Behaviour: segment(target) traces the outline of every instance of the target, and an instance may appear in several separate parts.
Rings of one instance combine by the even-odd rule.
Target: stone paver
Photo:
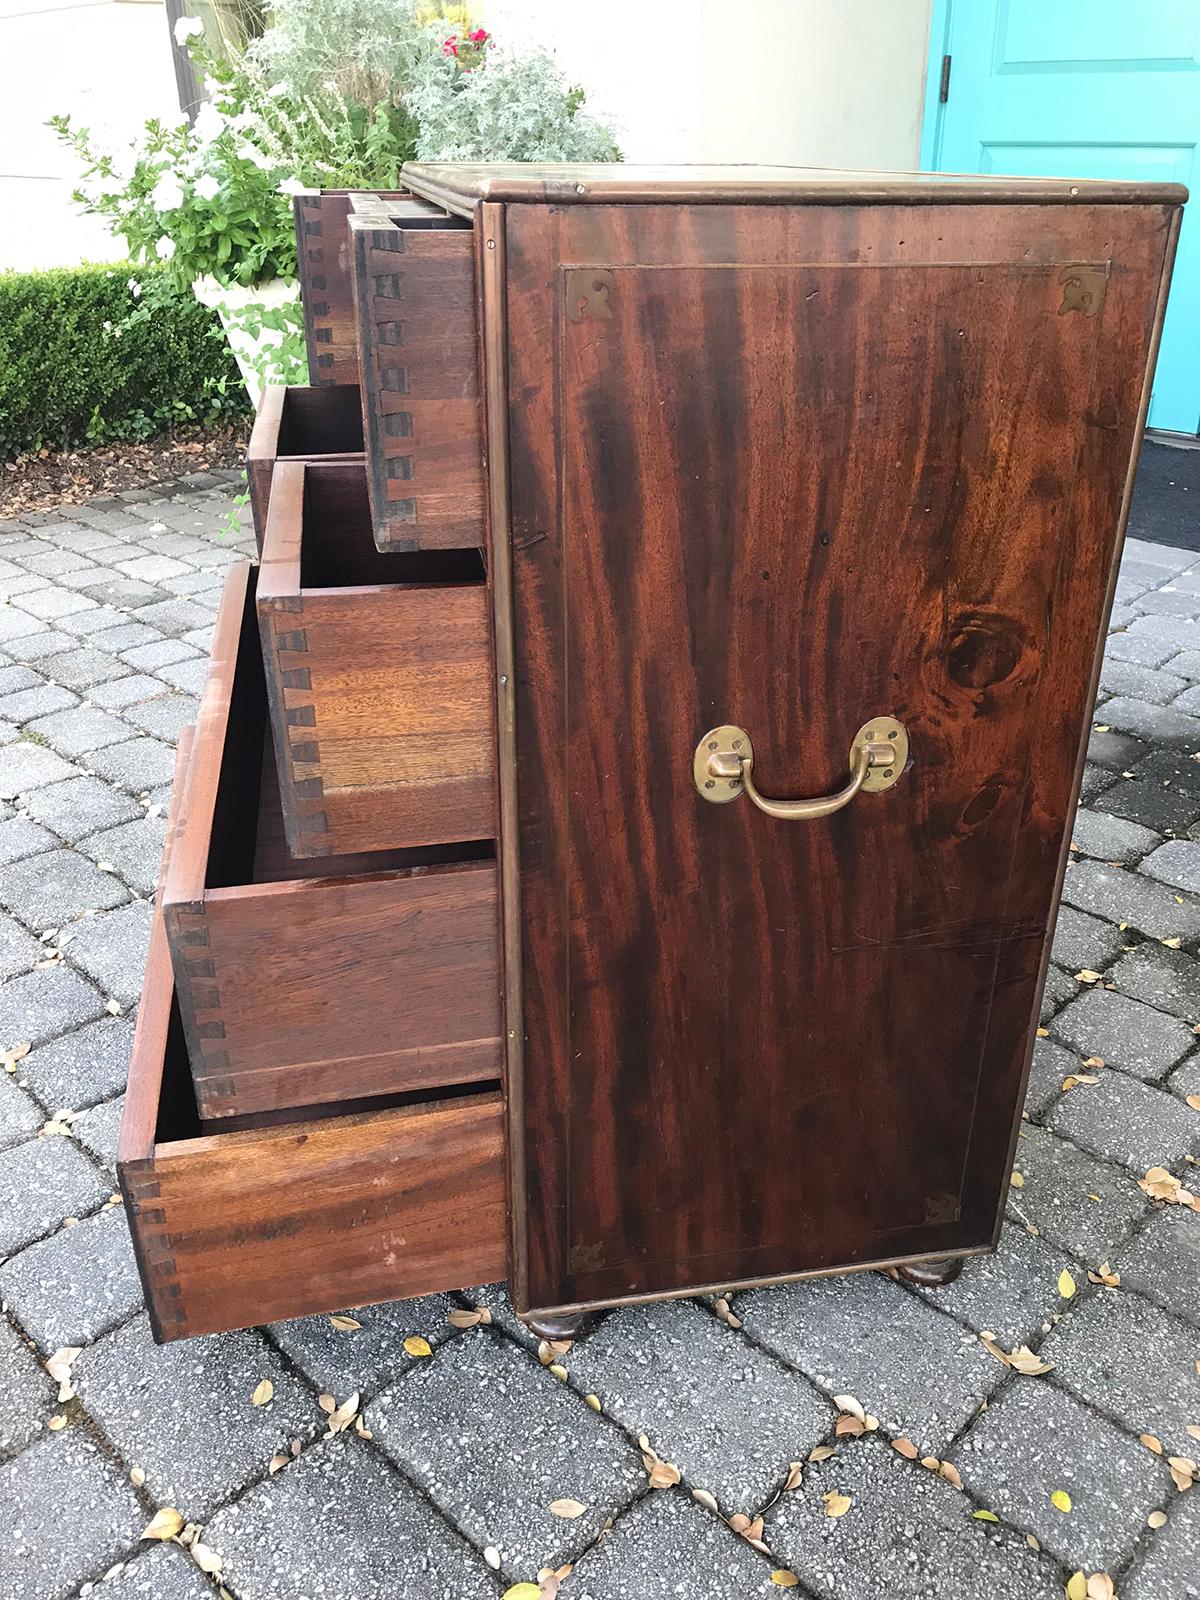
[[[115,1095],[124,1088],[133,1033],[133,1019],[103,1015],[99,1020],[34,1049],[21,1063],[21,1073],[42,1101],[53,1108],[67,1107],[79,1109]],[[97,995],[96,1008],[103,1009]]]
[[[239,1600],[331,1600],[384,1595],[424,1600],[497,1600],[502,1590],[479,1555],[438,1519],[417,1493],[351,1434],[306,1449],[299,1459],[213,1518],[204,1531],[205,1543],[223,1557],[223,1572]],[[540,1561],[525,1575],[535,1580]],[[493,1464],[503,1473],[502,1458]]]
[[[1200,1215],[1180,1205],[1158,1208],[1147,1224],[1116,1258],[1114,1266],[1120,1272],[1123,1287],[1136,1290],[1178,1315],[1200,1325]]]
[[[634,1436],[647,1435],[658,1454],[679,1466],[690,1487],[709,1490],[727,1515],[738,1511],[752,1515],[787,1475],[789,1461],[800,1459],[832,1430],[837,1414],[807,1381],[764,1352],[751,1348],[732,1330],[694,1302],[619,1310],[569,1354],[568,1364],[575,1385],[598,1396],[606,1412]],[[714,1389],[729,1388],[732,1403],[717,1413],[711,1404]]]
[[[1194,1025],[1200,1017],[1200,964],[1184,953],[1147,942],[1122,956],[1112,971],[1111,977],[1118,990]]]
[[[1197,1334],[1195,1328],[1172,1316],[1130,1290],[1121,1289],[1094,1294],[1050,1333],[1040,1349],[1045,1360],[1054,1363],[1056,1379],[1090,1405],[1114,1418],[1134,1436],[1149,1432],[1159,1438],[1168,1452],[1192,1457],[1195,1443],[1186,1433],[1186,1425],[1200,1416],[1200,1374],[1197,1370]]]
[[[44,928],[55,927],[85,912],[112,908],[128,900],[128,892],[117,877],[98,871],[93,863],[77,852],[63,849],[44,853],[0,869],[0,900],[11,909],[19,907],[23,918],[28,924]]]
[[[1000,1252],[970,1260],[955,1284],[925,1294],[876,1273],[737,1295],[742,1330],[723,1325],[703,1301],[610,1312],[566,1354],[567,1384],[544,1370],[501,1285],[352,1312],[357,1329],[318,1315],[250,1332],[155,1347],[149,1338],[122,1207],[112,1202],[125,1070],[178,729],[194,718],[223,571],[250,546],[222,532],[237,474],[196,474],[193,481],[0,525],[0,748],[0,1045],[33,1042],[0,1082],[0,1256],[0,1462],[38,1502],[34,1544],[0,1538],[0,1582],[29,1600],[213,1600],[217,1590],[178,1546],[142,1546],[136,1536],[160,1498],[202,1518],[235,1600],[329,1600],[402,1594],[430,1600],[497,1600],[509,1585],[574,1556],[563,1600],[705,1600],[777,1592],[770,1572],[792,1567],[808,1600],[1058,1596],[1073,1565],[1113,1567],[1122,1600],[1164,1600],[1200,1587],[1198,1498],[1165,1490],[1166,1528],[1144,1526],[1164,1467],[1134,1441],[1142,1430],[1191,1455],[1200,1316],[1195,1214],[1148,1201],[1135,1182],[1148,1165],[1165,1163],[1200,1188],[1186,1152],[1200,1149],[1200,1037],[1200,693],[1200,564],[1192,553],[1129,541],[1109,646],[1044,1005],[1051,1036],[1038,1038]],[[768,1511],[764,1556],[688,1494],[704,1487],[727,1509],[757,1509],[816,1440],[831,1437],[832,1393],[856,1393],[889,1430],[960,1462],[967,1493],[898,1456],[881,1435],[847,1441]],[[373,1438],[326,1438],[317,1393],[363,1395]],[[985,1326],[1009,1345],[1030,1340],[1055,1366],[1046,1379],[1016,1379],[978,1343]],[[86,1346],[73,1369],[80,1397],[62,1407],[26,1336],[46,1355],[66,1342]],[[643,1429],[686,1476],[678,1490],[649,1492],[634,1440]],[[456,1332],[446,1315],[464,1302],[489,1307],[491,1327]],[[1107,1061],[1096,1085],[1060,1088],[1095,1053]],[[71,1108],[73,1137],[34,1136],[55,1110]],[[1106,1260],[1122,1275],[1119,1290],[1093,1289],[1086,1270]],[[828,1518],[820,1495],[835,1486],[854,1496],[848,1516]],[[1052,1474],[1076,1502],[1064,1518],[1041,1492]],[[578,1522],[552,1516],[548,1502],[569,1495],[587,1506]],[[304,1453],[271,1476],[272,1452],[295,1437]],[[248,1404],[255,1382],[269,1374],[275,1393],[265,1408]],[[432,1357],[404,1352],[410,1333],[430,1340]],[[1057,1289],[1065,1265],[1080,1288],[1069,1301]],[[990,1501],[1002,1524],[971,1518]],[[57,943],[66,961],[36,968]]]
[[[582,1398],[497,1333],[473,1329],[410,1372],[366,1409],[367,1425],[387,1453],[442,1507],[477,1546],[495,1545],[511,1578],[534,1577],[539,1568],[571,1561],[596,1537],[607,1518],[620,1512],[647,1482],[636,1447],[609,1421],[602,1428]],[[572,1497],[588,1509],[574,1521],[558,1518],[547,1509],[553,1499]]]
[[[147,1319],[141,1315],[82,1354],[71,1370],[80,1398],[125,1460],[144,1469],[147,1491],[157,1503],[174,1505],[191,1520],[204,1521],[217,1504],[263,1475],[264,1464],[296,1438],[310,1443],[325,1426],[312,1391],[284,1369],[277,1355],[257,1333],[239,1332],[160,1345],[153,1344]],[[273,1397],[264,1405],[254,1405],[252,1397],[264,1378],[273,1385]]]
[[[423,1358],[409,1356],[402,1347],[406,1337],[419,1336],[435,1347],[455,1333],[447,1318],[456,1303],[447,1296],[436,1296],[350,1310],[347,1314],[361,1325],[356,1329],[336,1328],[328,1315],[307,1317],[270,1325],[269,1333],[283,1351],[319,1388],[343,1400],[356,1391],[366,1400]]]
[[[1067,1006],[1054,1020],[1054,1032],[1084,1056],[1099,1055],[1109,1067],[1117,1067],[1147,1082],[1163,1078],[1195,1045],[1196,1037],[1185,1023],[1125,995],[1094,987]]]
[[[120,1207],[108,1208],[22,1250],[0,1266],[0,1297],[46,1355],[63,1346],[89,1343],[125,1319],[140,1305],[141,1293],[125,1218]]]
[[[0,1257],[6,1256],[61,1225],[66,1216],[79,1216],[98,1207],[112,1191],[85,1154],[65,1135],[49,1135],[28,1140],[0,1156],[0,1181],[8,1195],[0,1216]]]
[[[135,1542],[146,1520],[131,1486],[79,1427],[70,1427],[59,1433],[44,1435],[0,1471],[0,1524],[6,1531],[0,1542],[0,1600],[64,1600],[85,1580],[97,1578]]]
[[[705,1600],[768,1600],[782,1591],[771,1579],[772,1563],[731,1532],[719,1519],[688,1499],[682,1490],[650,1494],[630,1509],[610,1534],[582,1556],[571,1575],[571,1591],[578,1600]]]
[[[0,1457],[9,1454],[26,1444],[41,1430],[53,1410],[55,1389],[36,1353],[30,1349],[6,1321],[0,1318],[0,1394],[4,1395],[0,1409]]]
[[[1140,1176],[1149,1166],[1177,1163],[1183,1156],[1200,1151],[1200,1118],[1172,1096],[1116,1071],[1105,1070],[1097,1084],[1081,1086],[1063,1097],[1052,1109],[1047,1125],[1100,1157],[1135,1170]]]
[[[1026,1125],[1018,1142],[1014,1166],[1022,1175],[1023,1187],[1010,1193],[1007,1211],[1023,1225],[1037,1227],[1041,1236],[1094,1267],[1110,1259],[1151,1207],[1132,1177],[1117,1167],[1109,1166],[1046,1129]],[[1073,1095],[1091,1092],[1086,1086],[1070,1091]]]
[[[972,1519],[968,1500],[944,1479],[895,1453],[884,1440],[864,1438],[843,1446],[833,1458],[807,1466],[802,1490],[784,1496],[768,1517],[765,1536],[776,1560],[798,1575],[819,1600],[925,1600],[932,1596],[1003,1596],[1005,1600],[1053,1600],[1062,1594],[1062,1577],[1046,1555],[1033,1551],[1020,1533]],[[833,1493],[850,1497],[851,1510],[836,1519],[827,1515],[824,1496]]]
[[[1056,1283],[1060,1272],[1072,1264],[1062,1249],[1029,1234],[1023,1228],[1010,1222],[1004,1226],[996,1253],[967,1259],[958,1279],[938,1290],[916,1291],[941,1310],[960,1319],[977,1332],[991,1331],[1006,1348],[1035,1342],[1048,1327],[1050,1319],[1065,1308]]]
[[[857,1274],[755,1291],[737,1298],[737,1312],[750,1336],[811,1377],[827,1394],[853,1394],[890,1432],[907,1435],[925,1451],[938,1454],[983,1403],[1002,1375],[1001,1367],[961,1325],[879,1274]]]
[[[1112,1572],[1127,1558],[1149,1512],[1163,1505],[1173,1490],[1163,1461],[1069,1395],[1044,1382],[1017,1379],[979,1420],[952,1453],[967,1490],[1003,1520],[1033,1533],[1044,1547],[1072,1569]],[[1051,1495],[1060,1489],[1070,1495],[1071,1511],[1063,1513],[1052,1504]]]

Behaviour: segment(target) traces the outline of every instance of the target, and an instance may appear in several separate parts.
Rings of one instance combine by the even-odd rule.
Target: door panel
[[[1096,1],[1083,11],[1033,0],[945,0],[943,29],[934,28],[931,71],[939,74],[942,51],[952,56],[948,102],[932,108],[932,126],[924,143],[923,165],[945,171],[1166,181],[1195,185],[1200,137],[1200,8],[1191,0]],[[1189,433],[1200,431],[1200,223],[1186,213],[1149,421],[1151,426]]]
[[[990,1243],[1016,1112],[1163,250],[1162,215],[1103,208],[1046,219],[1045,208],[687,212],[679,208],[575,208],[562,216],[518,207],[507,220],[524,1049],[513,1105],[525,1135],[513,1280],[520,1307],[592,1303]],[[708,805],[692,783],[692,752],[705,730],[730,721],[751,732],[757,783],[767,795],[821,794],[844,783],[851,735],[873,715],[898,716],[912,739],[911,767],[894,787],[815,823],[772,821],[743,799]],[[1073,291],[1083,262],[1095,295],[1089,315]]]

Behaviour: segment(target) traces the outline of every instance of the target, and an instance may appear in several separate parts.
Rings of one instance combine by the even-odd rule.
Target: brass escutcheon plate
[[[732,725],[721,725],[705,734],[696,747],[693,764],[694,783],[702,797],[714,803],[723,803],[737,799],[742,794],[744,786],[740,771],[740,757],[752,757],[752,748],[749,736],[742,728]],[[724,772],[709,770],[727,763],[731,770]]]
[[[864,792],[875,793],[886,791],[898,780],[906,768],[909,757],[909,739],[905,727],[896,718],[885,716],[874,718],[861,726],[852,742],[850,754],[853,763],[854,752],[861,747],[866,746],[871,754],[871,764],[862,787]],[[894,753],[894,761],[881,760],[882,746],[890,745]]]
[[[743,762],[753,762],[753,748],[748,731],[736,725],[721,725],[705,733],[696,747],[693,759],[693,780],[699,795],[712,803],[726,803],[737,799],[746,789]],[[866,721],[856,733],[849,751],[849,768],[854,773],[860,751],[866,753],[869,769],[860,787],[862,792],[879,793],[889,789],[901,778],[909,759],[909,739],[904,725],[892,715],[881,715]],[[761,800],[756,791],[752,796],[758,805]]]

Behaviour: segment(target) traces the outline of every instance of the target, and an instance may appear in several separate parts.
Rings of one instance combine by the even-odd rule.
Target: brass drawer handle
[[[726,724],[707,732],[696,747],[693,765],[694,782],[701,797],[715,803],[733,801],[746,791],[755,806],[771,817],[786,820],[810,820],[826,816],[847,806],[860,791],[874,793],[885,791],[898,781],[908,763],[909,741],[904,725],[892,716],[878,716],[862,725],[850,746],[850,780],[839,792],[809,799],[773,800],[760,794],[753,780],[753,749],[749,734],[740,727]]]

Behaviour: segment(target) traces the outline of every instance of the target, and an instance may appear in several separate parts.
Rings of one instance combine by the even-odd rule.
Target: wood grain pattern
[[[292,855],[306,857],[495,837],[494,747],[489,628],[482,562],[476,550],[381,555],[370,541],[363,478],[349,469],[284,463],[277,469],[258,588],[258,605],[288,844]]]
[[[392,209],[356,214],[350,219],[361,361],[364,421],[372,517],[376,543],[382,551],[482,546],[484,506],[483,449],[479,404],[479,368],[476,338],[474,242],[470,227],[448,216],[441,227],[410,227],[407,217]]]
[[[493,1093],[215,1135],[202,1135],[190,1097],[181,1024],[172,1000],[172,978],[165,931],[156,913],[121,1131],[118,1172],[155,1339],[162,1341],[492,1281],[504,1271],[503,1115],[499,1095]]]
[[[246,453],[247,480],[257,547],[261,555],[275,461],[288,458],[315,461],[351,459],[361,467],[364,461],[361,400],[357,384],[330,384],[323,386],[267,386],[259,406]]]
[[[231,572],[216,630],[213,659],[185,779],[178,787],[162,908],[200,1115],[207,1119],[497,1079],[500,1068],[496,873],[492,861],[441,861],[442,852],[414,851],[324,858],[322,877],[298,876],[270,838],[282,834],[277,785],[259,781],[265,767],[275,777],[268,728],[251,571],[243,566]]]
[[[517,1308],[547,1310],[986,1248],[998,1225],[1096,658],[1174,207],[1173,206],[509,206],[506,218],[518,799],[520,898],[524,1040],[508,1063],[514,1115],[522,1119],[527,1226],[511,1266]],[[752,732],[758,785],[767,795],[819,795],[845,782],[849,738],[866,717],[889,711],[905,722],[913,763],[897,787],[814,824],[774,822],[748,804],[707,805],[691,783],[692,750],[706,728],[731,720]],[[1099,314],[1073,309],[1069,278],[1083,264],[1100,279]]]

